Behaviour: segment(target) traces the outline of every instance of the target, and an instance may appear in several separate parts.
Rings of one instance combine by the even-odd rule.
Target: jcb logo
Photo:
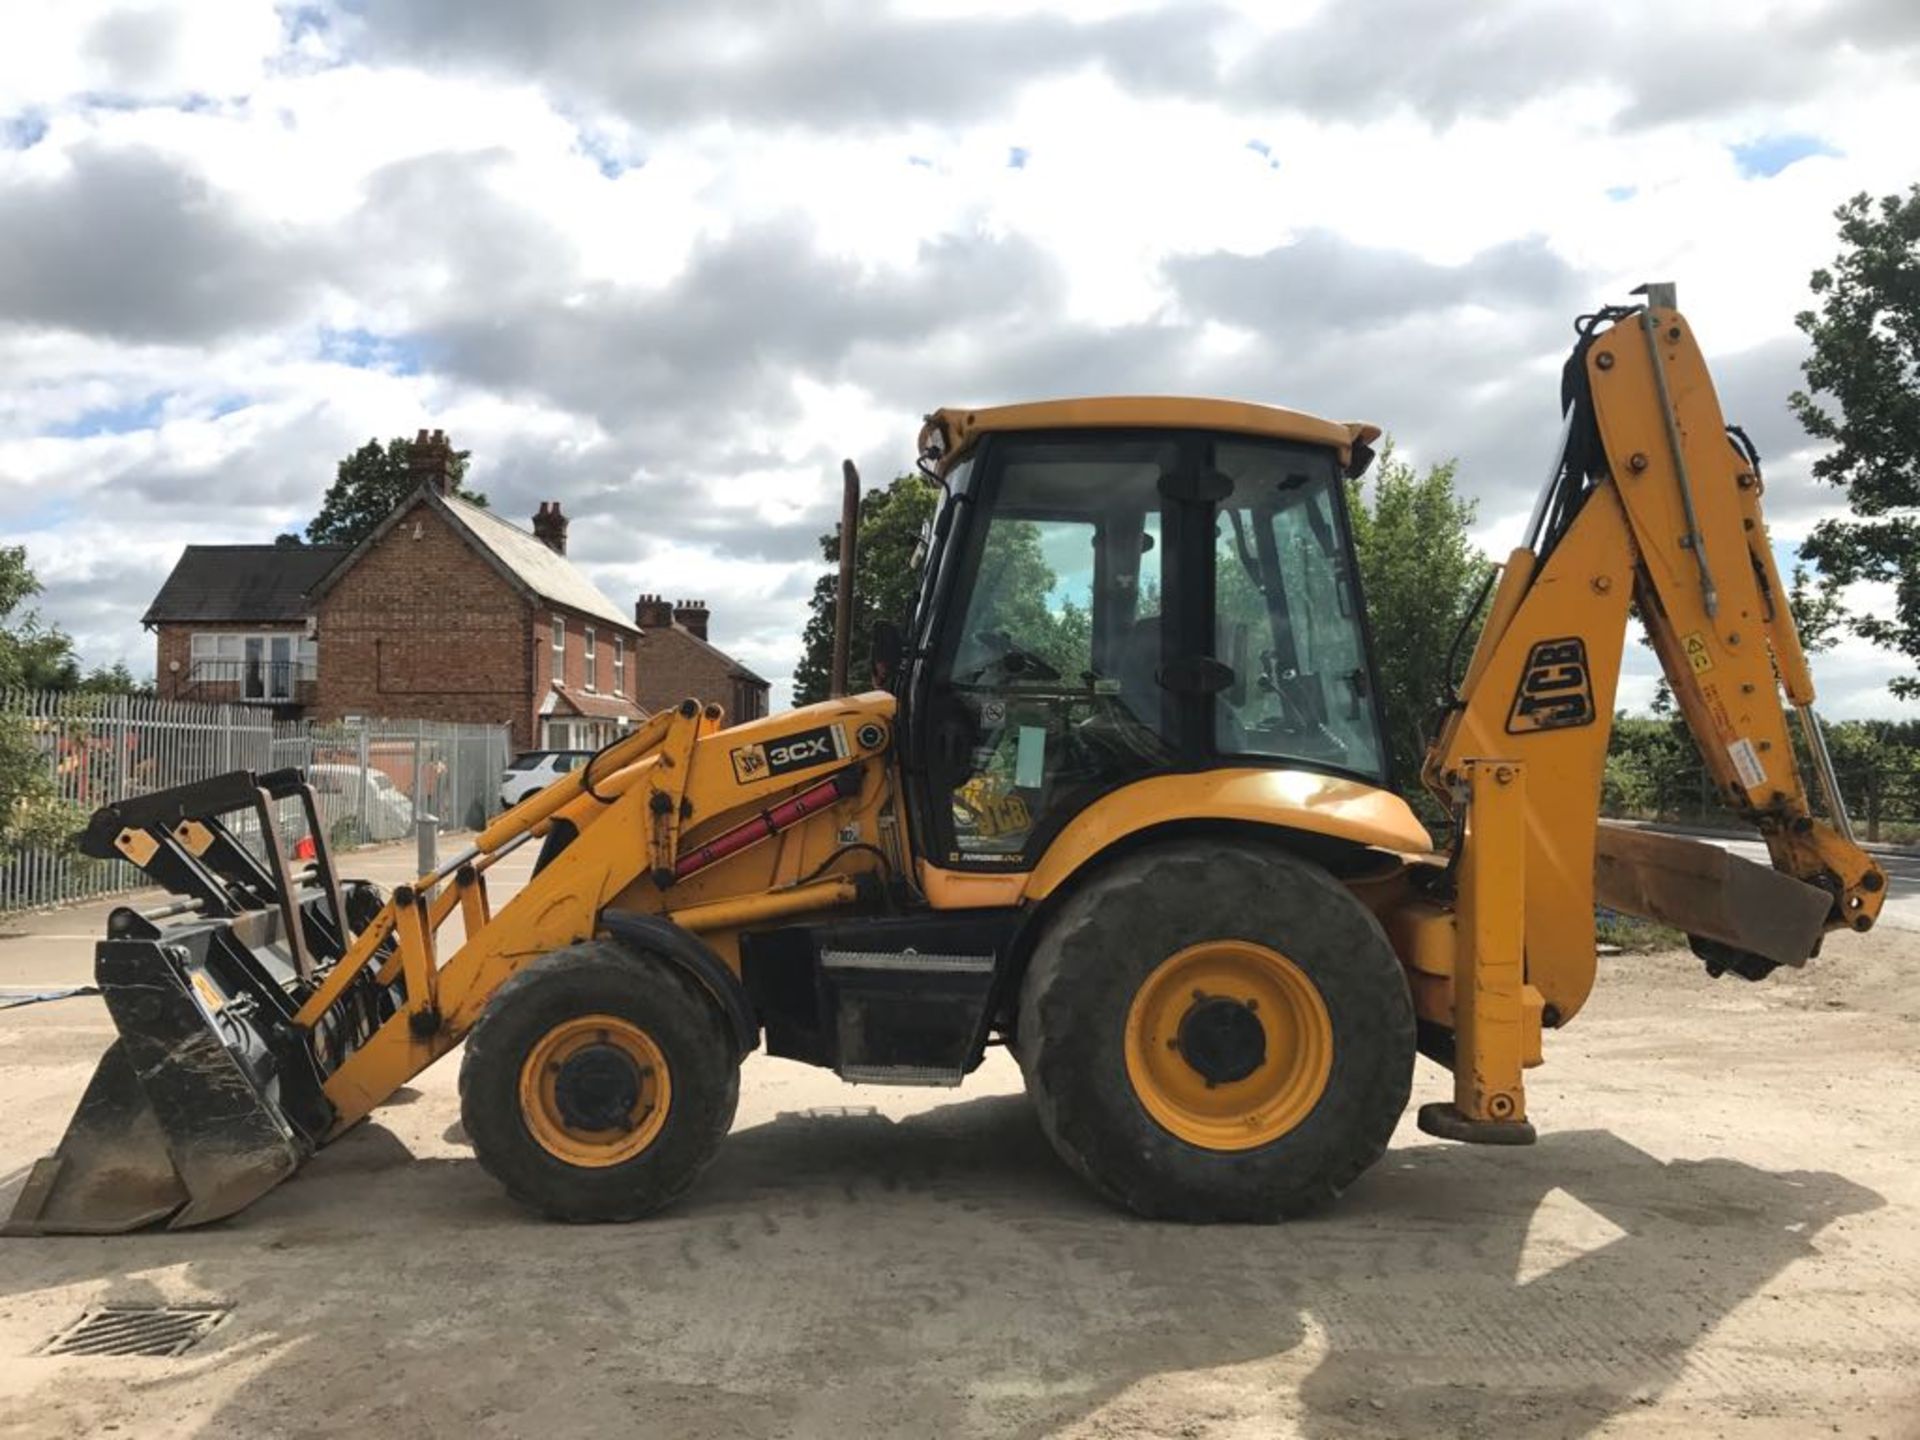
[[[1510,735],[1593,724],[1596,716],[1588,663],[1583,641],[1576,637],[1540,641],[1533,645],[1510,711],[1506,729]]]

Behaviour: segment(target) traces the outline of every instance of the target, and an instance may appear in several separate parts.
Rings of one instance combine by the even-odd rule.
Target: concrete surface
[[[1281,1228],[1151,1226],[1106,1209],[1055,1162],[999,1054],[961,1092],[849,1089],[830,1075],[756,1055],[746,1065],[738,1126],[708,1177],[670,1214],[630,1227],[561,1227],[520,1214],[473,1161],[458,1129],[452,1058],[246,1213],[203,1232],[0,1242],[0,1437],[541,1436],[1257,1437],[1920,1436],[1920,941],[1887,928],[1831,941],[1821,962],[1760,985],[1708,980],[1687,954],[1611,959],[1593,1000],[1529,1079],[1537,1147],[1492,1151],[1434,1143],[1404,1124],[1388,1157],[1323,1216]],[[9,1204],[26,1165],[55,1142],[110,1031],[96,999],[0,1010],[0,1205]],[[39,1358],[34,1348],[93,1302],[214,1299],[234,1307],[214,1336],[178,1360]],[[104,906],[0,923],[0,987],[81,981]],[[405,852],[357,860],[354,869],[398,879]],[[1422,1061],[1414,1103],[1444,1095],[1446,1077]]]

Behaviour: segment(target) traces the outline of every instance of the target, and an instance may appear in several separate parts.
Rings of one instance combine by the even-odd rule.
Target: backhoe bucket
[[[292,1173],[328,1134],[334,1116],[321,1088],[326,1070],[392,1013],[396,998],[367,974],[352,985],[317,1033],[291,1023],[302,998],[346,950],[354,917],[380,905],[370,886],[342,888],[334,874],[303,777],[291,771],[259,776],[242,771],[97,811],[80,842],[85,854],[130,860],[184,899],[152,911],[116,908],[95,953],[95,981],[117,1030],[54,1153],[36,1162],[0,1234],[104,1234],[162,1224],[176,1229],[219,1220],[240,1210]],[[281,801],[302,801],[316,846],[313,862],[293,871],[274,815]],[[218,816],[251,810],[258,824],[258,845],[246,842]]]

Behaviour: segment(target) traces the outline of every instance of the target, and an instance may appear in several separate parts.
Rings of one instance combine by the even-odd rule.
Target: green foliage
[[[45,624],[27,604],[42,588],[29,567],[24,546],[0,547],[0,689],[73,689],[81,680],[70,637],[56,627]]]
[[[1610,816],[1742,827],[1743,823],[1722,805],[1707,777],[1694,740],[1678,716],[1648,718],[1616,715],[1603,781],[1602,810]],[[1907,839],[1920,831],[1920,721],[1855,721],[1821,722],[1843,797],[1855,822],[1867,840]],[[1795,729],[1795,748],[1801,773],[1812,783],[1813,768]]]
[[[1811,654],[1827,650],[1837,641],[1846,621],[1846,612],[1832,581],[1797,564],[1793,569],[1788,596],[1789,609],[1804,651]]]
[[[72,828],[72,813],[58,799],[41,736],[26,717],[0,710],[0,858],[28,846],[61,845]],[[0,692],[13,688],[45,686],[49,673],[64,674],[63,661],[70,664],[71,642],[59,630],[44,626],[25,603],[41,588],[27,563],[24,547],[0,547]]]
[[[1844,490],[1852,515],[1819,521],[1800,551],[1839,586],[1862,580],[1890,583],[1895,593],[1889,610],[1846,615],[1853,634],[1920,662],[1920,184],[1903,196],[1855,196],[1836,211],[1842,249],[1832,266],[1815,271],[1810,282],[1820,308],[1801,313],[1795,322],[1810,339],[1812,353],[1803,366],[1809,388],[1790,397],[1793,410],[1810,435],[1833,445],[1813,466],[1815,477]],[[1895,677],[1889,688],[1897,696],[1920,696],[1920,673]],[[1814,396],[1831,396],[1830,407]]]
[[[1375,661],[1381,684],[1393,770],[1405,790],[1414,791],[1434,720],[1447,695],[1449,653],[1486,579],[1489,561],[1468,539],[1476,505],[1456,492],[1456,461],[1432,465],[1423,472],[1397,458],[1389,441],[1367,480],[1349,482],[1348,496],[1362,586],[1369,615]],[[1479,617],[1474,617],[1461,641],[1456,663],[1463,669],[1476,637]]]
[[[1597,944],[1628,952],[1650,952],[1685,947],[1688,941],[1684,932],[1657,922],[1603,908],[1596,908],[1595,937]]]
[[[397,436],[383,446],[374,438],[338,463],[335,479],[325,494],[318,514],[306,529],[306,540],[313,544],[354,545],[371,533],[394,507],[417,487],[409,466],[415,441]],[[454,496],[482,508],[488,504],[486,495],[462,487],[471,451],[453,452]]]
[[[866,688],[870,674],[869,635],[875,622],[884,619],[905,626],[920,578],[915,555],[940,493],[932,482],[917,474],[904,474],[884,488],[869,489],[861,496],[852,614],[849,683],[855,691]],[[823,555],[835,567],[816,582],[802,639],[803,653],[793,675],[795,704],[808,704],[827,697],[830,677],[840,527],[837,523],[831,532],[819,537]]]
[[[1605,815],[1644,819],[1728,819],[1719,806],[1685,722],[1671,712],[1669,700],[1669,712],[1650,718],[1616,714],[1603,779],[1601,806]]]

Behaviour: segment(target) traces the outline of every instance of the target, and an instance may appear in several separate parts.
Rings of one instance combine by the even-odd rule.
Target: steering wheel
[[[1019,676],[1048,681],[1061,679],[1060,672],[1040,656],[1019,646],[1003,630],[975,631],[973,638],[996,652],[993,663],[997,664],[1008,676]]]

